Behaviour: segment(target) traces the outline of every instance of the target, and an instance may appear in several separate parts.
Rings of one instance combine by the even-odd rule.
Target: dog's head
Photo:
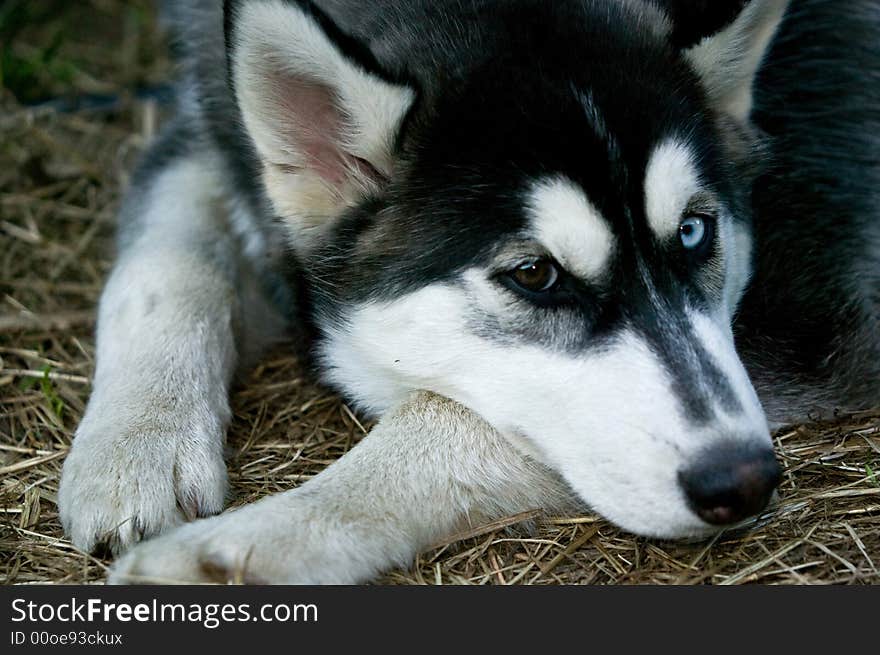
[[[380,413],[417,388],[437,392],[472,408],[523,449],[560,472],[586,502],[626,529],[651,536],[694,536],[761,510],[779,475],[763,411],[734,346],[730,322],[750,276],[749,192],[755,142],[748,124],[754,77],[785,10],[785,0],[689,2],[638,0],[483,3],[448,3],[449,11],[429,12],[433,25],[403,28],[401,16],[372,31],[357,25],[342,29],[310,3],[290,0],[253,0],[226,3],[231,78],[245,125],[259,159],[267,194],[285,225],[315,302],[322,337],[320,353],[328,379],[365,407]],[[391,15],[406,3],[386,6]]]

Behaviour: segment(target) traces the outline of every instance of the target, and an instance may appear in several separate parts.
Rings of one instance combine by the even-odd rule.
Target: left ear
[[[701,79],[714,105],[721,111],[741,122],[747,122],[752,108],[753,84],[767,52],[788,8],[789,0],[714,0],[710,3],[690,0],[686,2],[669,2],[667,8],[674,25],[673,36],[683,47],[684,55]],[[704,32],[705,36],[700,36],[694,25],[702,17],[708,19],[703,24],[715,32]],[[700,17],[700,6],[706,15]]]
[[[277,214],[291,230],[293,247],[304,253],[316,246],[345,210],[381,190],[393,174],[396,161],[395,140],[415,98],[415,92],[407,83],[392,80],[381,68],[366,45],[355,40],[330,20],[311,0],[225,0],[229,70],[244,125],[262,165],[264,186]]]

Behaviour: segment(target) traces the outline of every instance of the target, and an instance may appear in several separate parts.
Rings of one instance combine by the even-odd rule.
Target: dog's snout
[[[781,469],[770,447],[745,447],[739,444],[726,444],[705,452],[695,465],[679,474],[679,480],[693,509],[702,520],[713,525],[729,525],[758,513],[766,506],[781,478]]]

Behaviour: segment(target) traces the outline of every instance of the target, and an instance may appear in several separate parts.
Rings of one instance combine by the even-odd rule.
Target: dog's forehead
[[[632,221],[644,221],[653,241],[662,243],[675,236],[688,207],[704,188],[698,157],[692,145],[684,137],[668,136],[660,139],[647,150],[648,154],[637,181],[641,188],[641,193],[619,195],[624,202],[617,205],[606,202],[600,203],[593,200],[587,186],[579,184],[564,174],[548,175],[528,183],[526,209],[531,235],[552,253],[566,269],[586,280],[596,281],[604,275],[613,260],[619,241],[631,239]],[[619,157],[610,134],[607,138],[611,160]],[[611,161],[610,166],[627,166],[624,162]]]
[[[500,80],[485,80],[473,97],[468,93],[443,102],[415,143],[410,179],[418,189],[432,188],[435,198],[454,198],[456,206],[466,211],[465,199],[478,198],[483,205],[493,196],[524,194],[528,220],[534,222],[536,204],[546,208],[589,204],[591,211],[573,209],[568,215],[590,216],[600,214],[613,225],[628,220],[648,223],[658,238],[665,240],[674,229],[688,200],[704,181],[711,185],[717,176],[717,166],[711,166],[721,152],[711,112],[705,107],[700,89],[687,87],[678,73],[646,75],[641,66],[631,63],[632,70],[652,79],[611,79],[597,66],[586,74],[567,72],[559,79],[535,79],[534,93],[522,94],[520,86]],[[484,212],[466,219],[491,222],[494,218]],[[585,193],[586,199],[576,199],[571,185]],[[572,184],[553,184],[554,178],[563,178]],[[549,221],[552,212],[540,211]]]
[[[668,53],[658,46],[646,54],[662,58],[665,65],[630,61],[625,68],[631,75],[613,76],[599,61],[576,66],[566,59],[557,70],[518,60],[516,68],[473,72],[462,85],[418,104],[401,140],[401,164],[384,201],[385,209],[370,221],[370,252],[357,252],[358,262],[369,257],[370,292],[381,296],[384,289],[412,288],[447,279],[470,266],[497,264],[503,247],[527,233],[576,275],[594,283],[624,254],[647,244],[633,241],[633,224],[644,236],[649,204],[655,218],[654,238],[665,241],[681,216],[676,202],[662,198],[684,198],[693,179],[714,180],[714,168],[706,172],[707,150],[714,152],[714,123],[693,80],[679,70]],[[700,175],[680,175],[687,167],[679,162],[690,162]],[[695,143],[691,156],[680,153]]]

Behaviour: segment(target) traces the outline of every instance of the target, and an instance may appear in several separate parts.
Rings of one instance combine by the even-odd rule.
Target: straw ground
[[[164,88],[171,71],[150,1],[90,0],[79,3],[13,0],[0,7],[0,60],[3,85],[0,103],[0,583],[94,583],[103,581],[108,561],[77,551],[63,536],[56,509],[57,478],[89,393],[94,361],[93,337],[96,301],[112,260],[113,215],[133,164],[162,122]],[[880,583],[880,411],[787,429],[775,435],[777,449],[786,471],[778,503],[747,530],[722,535],[708,543],[682,544],[636,539],[595,516],[552,517],[537,511],[475,528],[420,556],[412,568],[389,573],[381,582],[397,584],[710,583]],[[302,483],[351,448],[370,427],[338,398],[314,383],[284,346],[239,380],[233,399],[235,415],[227,443],[234,506]]]

